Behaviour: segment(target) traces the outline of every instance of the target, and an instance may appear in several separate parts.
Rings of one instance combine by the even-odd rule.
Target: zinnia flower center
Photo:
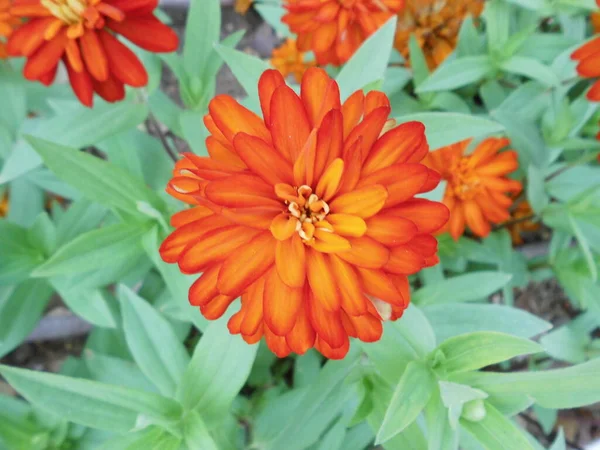
[[[103,16],[107,16],[117,21],[122,21],[125,16],[122,11],[108,4],[100,2],[102,0],[41,0],[41,4],[53,14],[61,22],[57,22],[57,27],[62,24],[71,26],[68,33],[70,38],[75,38],[82,35],[84,26],[89,29],[100,29],[104,27],[105,21]]]
[[[291,216],[297,218],[296,231],[305,243],[311,242],[314,238],[314,234],[317,229],[329,232],[333,232],[333,226],[324,220],[330,211],[329,205],[312,192],[312,188],[306,185],[297,188],[297,199],[294,201],[286,201],[287,206]]]
[[[459,159],[457,163],[451,165],[449,172],[450,176],[449,182],[453,193],[456,197],[462,200],[472,200],[482,187],[480,178],[469,162],[469,157]]]

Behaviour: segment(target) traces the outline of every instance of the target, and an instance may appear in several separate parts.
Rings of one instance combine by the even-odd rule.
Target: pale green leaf
[[[512,276],[503,272],[485,271],[479,271],[448,278],[441,282],[423,287],[414,292],[412,300],[416,305],[428,305],[446,303],[451,303],[477,301],[487,297],[504,286],[511,280]]]
[[[485,55],[479,55],[477,56],[468,56],[447,61],[439,67],[416,89],[417,93],[450,90],[465,86],[483,79],[493,72],[494,67],[489,56]]]

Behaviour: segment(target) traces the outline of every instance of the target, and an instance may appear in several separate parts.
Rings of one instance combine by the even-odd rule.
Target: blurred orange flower
[[[235,0],[234,8],[237,13],[244,15],[246,14],[248,10],[251,6],[253,2],[253,0]]]
[[[518,222],[511,224],[508,228],[514,245],[522,245],[524,242],[520,233],[527,232],[532,232],[540,229],[540,223],[524,219],[531,217],[534,213],[528,201],[521,201],[511,214],[511,219]]]
[[[94,91],[107,101],[112,102],[123,99],[125,94],[124,85],[139,87],[147,85],[148,76],[144,67],[135,54],[117,39],[116,35],[121,35],[140,47],[151,52],[171,52],[178,48],[178,37],[172,30],[157,19],[152,13],[159,3],[155,0],[15,0],[10,13],[29,21],[10,36],[7,47],[8,53],[13,56],[23,56],[27,58],[24,70],[24,77],[48,85],[53,82],[61,58],[66,66],[71,85],[79,100],[86,106],[92,106]]]
[[[9,207],[9,203],[8,194],[5,192],[2,196],[2,197],[0,201],[0,217],[4,217],[7,215]]]
[[[189,153],[177,163],[167,191],[194,207],[173,215],[171,223],[176,229],[161,245],[160,252],[164,262],[177,263],[184,274],[203,274],[190,288],[189,299],[209,319],[218,319],[240,294],[242,308],[228,321],[229,330],[253,344],[265,336],[268,347],[281,358],[292,352],[302,354],[314,346],[328,358],[343,358],[349,349],[349,335],[370,343],[381,338],[383,320],[398,320],[410,301],[408,275],[437,263],[437,240],[431,235],[447,222],[449,211],[443,204],[413,197],[419,193],[429,191],[439,183],[440,174],[419,163],[429,153],[422,123],[411,122],[396,126],[388,120],[390,105],[385,93],[357,91],[342,104],[338,85],[320,68],[309,68],[303,76],[300,96],[287,86],[280,72],[271,69],[263,73],[258,86],[263,118],[258,116],[229,96],[220,94],[211,101],[205,123],[211,135],[205,140],[210,157],[200,157]]]
[[[578,61],[577,71],[580,76],[584,78],[596,78],[600,77],[600,37],[596,37],[596,38],[588,42],[574,52],[571,56],[573,60]],[[591,88],[587,94],[587,98],[592,101],[600,101],[600,80],[596,79]]]
[[[11,35],[13,31],[21,22],[18,18],[13,17],[10,13],[11,4],[10,0],[0,0],[0,60],[8,57],[5,46],[5,39]]]
[[[519,192],[522,187],[520,182],[505,177],[518,168],[517,153],[512,150],[497,153],[509,144],[509,140],[502,138],[490,138],[480,143],[471,155],[464,154],[471,141],[468,140],[439,149],[429,154],[424,163],[441,173],[442,178],[448,182],[443,201],[450,211],[450,219],[445,230],[456,240],[463,234],[467,225],[476,236],[485,237],[491,232],[491,224],[497,224],[510,219],[509,208],[514,201],[507,193]]]
[[[295,40],[288,38],[281,46],[273,50],[271,61],[271,65],[279,71],[285,79],[292,73],[299,84],[304,73],[309,67],[316,65],[314,61],[304,61],[304,53],[298,50]]]
[[[395,41],[395,48],[407,59],[409,55],[409,37],[414,34],[420,47],[423,51],[429,67],[432,70],[442,63],[456,47],[458,36],[463,20],[469,15],[476,17],[480,15],[483,9],[484,0],[407,0],[407,6],[399,12],[397,30]]]
[[[346,62],[355,52],[368,36],[375,32],[383,23],[399,11],[404,5],[404,0],[287,0],[284,5],[288,12],[282,19],[297,36],[297,45],[299,50],[304,51],[312,50],[315,55],[317,64],[322,65],[330,64],[338,66]]]

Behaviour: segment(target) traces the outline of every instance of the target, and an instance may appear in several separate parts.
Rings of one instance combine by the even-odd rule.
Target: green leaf
[[[397,18],[395,15],[367,39],[363,43],[350,59],[343,67],[335,79],[339,84],[341,100],[344,101],[353,93],[378,80],[383,79],[390,57],[396,28]]]
[[[526,191],[528,200],[534,212],[539,215],[549,203],[549,198],[545,191],[544,178],[543,171],[533,165],[529,165],[527,172],[527,187]]]
[[[248,54],[217,43],[214,47],[217,52],[229,67],[234,75],[246,92],[251,103],[252,108],[258,108],[260,104],[258,96],[258,81],[263,72],[271,68],[268,63]]]
[[[511,141],[511,145],[520,150],[519,157],[527,164],[532,163],[538,167],[543,167],[547,157],[547,153],[545,149],[545,144],[537,126],[528,118],[519,113],[517,113],[500,108],[491,112],[491,116],[506,128],[506,132]]]
[[[135,213],[140,202],[145,202],[162,211],[165,202],[139,180],[134,178],[125,171],[89,154],[36,138],[28,137],[29,141],[43,159],[45,163],[58,177],[79,190],[88,198],[110,207],[119,209],[130,214]]]
[[[403,316],[406,320],[393,322],[388,328],[395,328],[418,355],[424,356],[434,349],[436,344],[434,331],[427,318],[420,309],[416,307],[413,303],[405,310]]]
[[[487,119],[475,116],[457,113],[443,113],[435,112],[433,113],[419,113],[401,116],[396,118],[398,124],[413,121],[421,122],[425,125],[427,138],[431,151],[463,140],[503,132],[504,128],[501,124]]]
[[[415,87],[419,87],[422,83],[425,80],[429,77],[430,73],[427,62],[414,34],[411,34],[409,42],[410,61],[411,67],[413,71],[414,83]]]
[[[421,308],[435,331],[438,342],[442,342],[451,337],[466,333],[481,331],[492,331],[510,334],[523,338],[531,338],[552,328],[552,324],[541,319],[523,310],[502,305],[462,304],[449,303],[429,305]]]
[[[463,407],[468,403],[474,400],[483,399],[487,398],[489,396],[484,392],[465,385],[443,381],[439,381],[440,396],[443,404],[448,410],[447,413],[447,418],[452,428],[456,429],[463,411]]]
[[[97,227],[106,215],[108,211],[99,204],[93,203],[86,199],[82,199],[71,203],[65,212],[57,222],[57,245],[61,246],[72,240],[78,236]]]
[[[512,450],[516,449],[523,450],[535,450],[521,430],[511,421],[505,417],[492,406],[486,403],[486,414],[484,419],[478,422],[474,422],[464,419],[461,420],[461,426],[476,438],[486,449],[493,450]]]
[[[301,450],[316,442],[321,434],[338,414],[353,392],[341,383],[359,363],[359,353],[355,348],[351,348],[344,360],[327,362],[314,384],[308,389],[292,412],[287,415],[285,424],[274,439],[264,446],[265,450],[278,450],[284,448],[288,450]]]
[[[453,381],[477,387],[494,397],[508,398],[520,395],[527,395],[534,399],[537,404],[546,408],[557,409],[566,409],[579,407],[600,401],[600,378],[598,374],[600,367],[600,357],[585,363],[565,368],[534,372],[500,373],[488,372],[466,373],[453,377]]]
[[[172,397],[180,383],[189,361],[189,357],[185,348],[179,341],[169,323],[148,303],[124,285],[120,285],[118,291],[123,319],[123,326],[128,346],[136,362],[142,371],[154,384],[162,394],[168,397]]]
[[[47,373],[37,372],[0,365],[0,372],[6,379],[20,394],[37,407],[71,422],[95,428],[124,433],[145,427],[153,423],[169,425],[178,420],[181,414],[181,407],[172,400],[153,394],[91,381]]]
[[[233,400],[244,385],[254,361],[258,345],[248,345],[237,335],[230,334],[226,325],[227,317],[215,322],[206,329],[195,350],[190,363],[183,375],[182,380],[177,389],[177,397],[187,411],[194,410],[199,412],[206,423],[210,426],[222,421],[230,407]]]
[[[42,280],[31,280],[21,283],[18,287],[6,286],[0,286],[0,358],[7,354],[15,348],[29,335],[36,325],[41,317],[50,299],[52,290],[48,284]]]
[[[187,450],[220,450],[211,436],[200,414],[196,412],[191,412],[186,418],[184,425],[184,441]]]
[[[292,34],[287,25],[281,20],[286,11],[281,4],[256,3],[253,7],[269,25],[274,29],[278,36],[283,37],[291,37]]]
[[[136,258],[142,251],[141,238],[150,228],[146,225],[122,223],[109,226],[91,231],[76,238],[59,249],[50,259],[40,266],[31,275],[35,277],[46,277],[84,272],[103,268],[113,260],[126,260]]]
[[[141,371],[134,362],[116,357],[98,353],[94,350],[86,349],[83,360],[93,380],[100,382],[148,392],[157,392],[156,388]]]
[[[546,86],[552,87],[560,85],[560,81],[556,74],[547,66],[543,64],[536,59],[522,56],[514,55],[508,60],[501,64],[501,68],[506,71],[518,75],[522,75],[535,80]]]
[[[488,46],[491,52],[500,52],[507,42],[510,34],[510,6],[502,0],[491,0],[486,3],[483,15],[486,25],[486,30]]]
[[[117,328],[116,310],[115,312],[116,303],[112,295],[107,292],[100,289],[92,289],[82,288],[72,283],[68,278],[62,277],[56,277],[51,279],[51,283],[71,311],[90,323],[99,327]]]
[[[549,449],[550,450],[567,450],[565,438],[563,429],[561,428],[560,428],[558,433],[553,444],[552,445]]]
[[[433,393],[431,398],[425,409],[425,416],[427,429],[428,445],[428,450],[458,450],[458,441],[459,435],[457,427],[451,426],[449,419],[448,409],[444,405],[440,393],[436,391]]]
[[[183,113],[183,109],[176,103],[162,90],[156,90],[149,96],[147,101],[153,115],[172,132],[177,136],[182,137],[182,132],[179,121],[179,117]],[[182,85],[182,89],[187,86]],[[186,91],[183,89],[182,93]]]
[[[189,76],[193,76],[202,79],[210,57],[213,51],[213,45],[219,42],[221,23],[221,8],[218,0],[191,0],[185,30],[185,37],[183,53],[183,63],[185,70]]]
[[[450,338],[442,343],[436,351],[441,351],[444,356],[439,364],[448,372],[464,372],[478,369],[510,359],[516,356],[540,352],[544,349],[538,344],[529,340],[501,333],[484,331],[465,334]]]
[[[317,378],[320,371],[321,361],[321,357],[315,350],[310,350],[303,355],[296,356],[296,361],[294,367],[294,389],[310,386],[315,380]],[[269,369],[270,371],[270,364]]]
[[[451,90],[468,85],[483,79],[493,72],[494,67],[489,56],[485,55],[480,55],[476,56],[468,56],[448,61],[443,64],[424,81],[416,90],[417,93]]]
[[[0,285],[13,284],[18,283],[27,279],[34,268],[44,261],[44,255],[37,249],[33,247],[29,239],[27,230],[6,220],[0,220]]]
[[[412,300],[416,305],[424,305],[477,301],[487,297],[504,286],[511,280],[512,276],[506,273],[491,271],[479,271],[446,279],[438,283],[423,287],[414,292]]]
[[[377,433],[376,444],[382,444],[389,440],[402,431],[413,422],[425,407],[431,396],[435,388],[435,376],[431,371],[424,363],[417,361],[413,361],[407,367],[395,389],[381,426]]]
[[[3,100],[3,106],[0,110],[0,124],[6,127],[14,138],[22,122],[26,118],[27,112],[27,108],[25,90],[25,80],[9,69],[0,68],[0,96]]]

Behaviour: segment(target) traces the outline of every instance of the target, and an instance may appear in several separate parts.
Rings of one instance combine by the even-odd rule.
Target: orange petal
[[[317,136],[317,145],[315,157],[314,174],[314,179],[320,179],[326,168],[337,158],[342,157],[343,131],[343,119],[340,110],[333,110],[326,114],[318,131]]]
[[[138,46],[151,52],[173,52],[178,48],[179,40],[177,35],[174,31],[151,14],[140,16],[129,16],[124,20],[119,22],[112,19],[106,21],[107,26],[118,34],[123,36]]]
[[[225,312],[230,305],[236,298],[224,295],[219,295],[214,298],[210,300],[207,304],[200,306],[200,310],[204,317],[209,320],[216,320],[220,318]]]
[[[309,135],[300,153],[293,166],[293,173],[294,183],[296,186],[307,185],[312,185],[314,180],[314,164],[316,153],[317,137],[316,129],[313,129]]]
[[[309,318],[309,314],[308,307],[309,309],[308,299],[305,297],[298,313],[295,325],[291,332],[286,335],[286,342],[292,351],[300,355],[305,353],[315,344],[316,335]]]
[[[357,273],[351,265],[334,255],[330,255],[329,260],[341,297],[341,301],[342,309],[347,313],[351,315],[358,315],[365,314],[367,310],[367,300],[364,295],[359,280]]]
[[[381,185],[373,185],[360,188],[348,193],[342,195],[334,199],[330,204],[331,211],[335,213],[341,213],[355,215],[363,218],[367,218],[376,214],[381,210],[387,199],[388,193],[385,187]]]
[[[227,141],[224,142],[215,136],[208,136],[205,142],[208,153],[210,158],[233,168],[238,169],[243,169],[247,168],[246,164],[241,160],[237,153],[233,150],[233,146]],[[210,116],[206,116],[211,122]],[[218,133],[222,135],[218,129],[217,128]]]
[[[446,224],[450,215],[448,208],[444,204],[423,199],[412,199],[385,212],[393,215],[403,217],[414,223],[417,227],[420,233],[431,233],[437,231]]]
[[[286,85],[282,85],[274,91],[271,101],[271,116],[269,124],[274,145],[284,156],[288,157],[291,161],[295,161],[303,148],[311,131],[308,119],[301,100],[295,92]]]
[[[291,348],[287,345],[286,338],[281,336],[278,336],[269,329],[267,325],[263,327],[267,346],[277,357],[282,358],[288,356],[291,352]]]
[[[236,133],[243,132],[255,136],[262,139],[267,143],[271,143],[271,136],[264,123],[257,115],[241,105],[233,98],[227,95],[217,95],[209,104],[209,109],[210,115],[216,125],[228,141],[232,142]]]
[[[95,30],[86,30],[79,40],[81,47],[81,52],[87,68],[92,77],[96,80],[101,82],[109,80],[109,62],[104,48]]]
[[[386,94],[380,91],[369,91],[365,98],[365,115],[367,115],[376,109],[382,107],[391,108],[389,100]]]
[[[326,201],[328,201],[334,196],[338,189],[344,170],[344,162],[341,158],[337,158],[329,165],[321,177],[317,185],[315,192],[318,197]]]
[[[11,56],[23,56],[28,57],[32,55],[41,45],[46,43],[44,37],[44,33],[47,27],[55,21],[54,15],[50,17],[37,19],[31,19],[26,23],[14,31],[7,43],[7,53]]]
[[[26,79],[35,81],[53,69],[58,63],[65,50],[67,42],[66,32],[64,30],[59,32],[55,38],[42,44],[28,59],[25,65],[23,73]]]
[[[108,32],[101,30],[98,34],[102,46],[103,46],[112,74],[123,83],[135,87],[142,87],[147,85],[148,81],[148,75],[143,65],[135,54]]]
[[[400,245],[390,250],[390,257],[387,263],[384,267],[384,269],[392,273],[399,274],[408,275],[416,273],[422,269],[425,265],[425,258],[406,245]]]
[[[361,176],[361,171],[363,159],[362,141],[362,137],[358,138],[355,143],[344,155],[344,160],[345,166],[344,175],[338,191],[340,194],[355,190]]]
[[[242,305],[242,308],[230,318],[227,324],[228,331],[232,334],[240,334],[241,324],[245,315],[245,310]]]
[[[360,268],[358,268],[362,285],[367,294],[384,301],[393,305],[404,306],[406,302],[399,291],[396,288],[390,276],[386,274],[383,270],[375,270]]]
[[[291,331],[294,326],[298,312],[301,307],[304,296],[304,288],[291,288],[280,279],[277,270],[273,269],[265,276],[264,301],[263,305],[264,319],[269,329],[279,336],[284,336]]]
[[[275,197],[272,187],[266,184],[263,180],[256,176],[252,175],[237,175],[220,179],[209,182],[205,190],[206,197],[211,201],[222,206],[232,208],[263,207],[281,207],[283,210],[283,206]]]
[[[315,342],[315,348],[322,354],[327,358],[333,360],[340,360],[344,358],[347,354],[349,350],[349,340],[347,336],[346,337],[344,343],[341,347],[337,348],[333,348],[323,339],[318,336]]]
[[[325,115],[332,109],[339,109],[341,106],[339,88],[337,84],[323,69],[312,67],[304,73],[301,84],[301,97],[305,107],[310,123],[312,127],[319,127]]]
[[[502,176],[517,170],[519,166],[516,152],[512,151],[506,151],[496,157],[491,161],[484,165],[480,165],[477,169],[478,174],[489,176]]]
[[[192,243],[202,239],[208,234],[218,229],[222,229],[231,226],[231,222],[219,216],[215,216],[211,215],[191,222],[181,226],[171,233],[163,242],[160,247],[159,251],[162,258],[165,262],[172,263],[176,262],[185,247]]]
[[[335,233],[342,236],[357,237],[363,236],[367,231],[367,223],[361,218],[355,215],[341,214],[329,214],[326,219],[334,228]]]
[[[92,77],[92,81],[94,88],[95,92],[106,101],[112,103],[119,101],[124,99],[125,95],[125,89],[123,83],[116,79],[116,78],[109,74],[108,80],[104,81],[98,81]]]
[[[69,82],[76,96],[82,104],[88,107],[92,107],[94,90],[91,78],[87,71],[82,69],[79,73],[74,70],[70,63],[65,63],[69,80]]]
[[[213,212],[209,209],[203,206],[198,206],[183,210],[173,215],[170,222],[173,227],[178,228],[201,219],[208,217],[213,215]]]
[[[320,303],[323,307],[329,311],[338,311],[341,305],[341,299],[330,264],[327,260],[325,255],[313,249],[308,249],[306,256],[306,264],[308,281],[316,302]]]
[[[344,152],[349,150],[358,138],[362,138],[362,147],[365,151],[365,157],[368,155],[372,147],[378,138],[387,120],[390,111],[390,107],[380,107],[364,117],[362,122],[355,127],[345,141],[344,148]]]
[[[260,231],[240,226],[232,226],[215,230],[203,236],[203,238],[187,246],[180,255],[177,261],[182,272],[186,274],[191,274],[199,272],[209,265],[226,258],[241,246],[254,238]]]
[[[270,124],[271,122],[270,110],[272,97],[275,90],[280,86],[285,85],[285,81],[279,70],[268,69],[261,76],[258,83],[258,91],[265,124]]]
[[[350,242],[346,239],[332,232],[322,229],[316,229],[314,233],[315,241],[310,245],[316,250],[323,253],[336,253],[348,251],[351,247]]]
[[[268,230],[275,216],[277,216],[281,210],[281,208],[268,207],[269,208],[259,207],[252,207],[248,208],[224,208],[220,210],[220,214],[225,218],[236,224],[262,230]]]
[[[361,187],[376,184],[384,186],[388,192],[388,197],[385,203],[386,208],[392,207],[413,198],[421,189],[427,181],[429,169],[425,166],[421,164],[397,164],[381,169],[362,179],[357,186]]]
[[[437,252],[438,248],[438,242],[436,238],[431,235],[427,234],[420,234],[413,239],[404,246],[407,248],[409,248],[420,255],[424,257],[428,257],[432,256]]]
[[[218,288],[220,292],[228,295],[237,296],[242,292],[250,285],[259,278],[273,265],[275,257],[275,241],[269,231],[256,237],[245,245],[240,247],[231,255],[225,260],[218,276]]]
[[[356,331],[357,338],[364,342],[375,342],[379,340],[383,333],[382,321],[370,314],[365,314],[358,316],[353,316],[347,315],[346,317]]]
[[[278,152],[263,140],[259,138],[240,132],[234,138],[233,142],[235,150],[240,157],[250,170],[260,177],[266,182],[273,185],[280,183],[293,183],[292,168],[290,163]]]
[[[483,237],[487,237],[491,230],[491,226],[489,222],[484,219],[482,212],[476,202],[472,201],[466,201],[463,203],[464,213],[466,223],[473,232],[478,236]]]
[[[333,312],[324,307],[324,305],[317,299],[312,296],[309,300],[309,318],[312,325],[318,336],[329,344],[333,348],[337,348],[342,347],[347,339],[347,335],[341,322],[340,312]]]
[[[350,238],[351,249],[348,251],[340,252],[337,256],[355,266],[375,269],[380,268],[385,265],[389,258],[389,250],[384,246],[373,239],[366,236],[358,238]]]
[[[355,92],[344,102],[342,107],[343,121],[343,137],[346,138],[358,123],[363,115],[364,109],[364,92],[361,90]]]
[[[600,52],[600,38],[596,37],[598,38],[593,39],[577,49],[576,51],[572,53],[571,58],[574,60],[582,60]]]
[[[291,287],[300,287],[304,286],[306,275],[306,249],[299,235],[295,234],[291,239],[277,242],[276,253],[276,265],[279,276],[284,283]]]
[[[270,229],[274,237],[279,241],[284,241],[288,240],[293,236],[296,231],[296,227],[298,223],[298,219],[286,213],[281,213],[275,217],[272,221],[270,225]]]
[[[368,175],[378,170],[391,166],[391,165],[407,161],[417,154],[421,156],[419,160],[426,156],[428,151],[428,147],[425,135],[425,128],[423,124],[419,122],[408,122],[398,126],[384,134],[374,145],[370,152],[363,168],[363,176]]]
[[[240,328],[241,333],[245,335],[254,335],[261,327],[263,319],[263,304],[265,281],[265,277],[261,277],[249,287],[242,297],[245,301],[244,306],[247,310],[242,321]]]
[[[417,228],[414,223],[407,219],[387,214],[373,216],[366,222],[367,228],[366,235],[389,247],[405,243],[411,240],[417,233]]]
[[[216,265],[206,270],[190,287],[188,296],[189,298],[189,303],[193,306],[201,306],[206,304],[219,294],[217,288],[218,273],[220,269],[220,266]]]
[[[252,335],[242,334],[242,338],[243,338],[245,342],[251,345],[256,343],[260,341],[263,336],[263,329],[265,328],[262,323],[261,323],[257,331],[253,334]]]

